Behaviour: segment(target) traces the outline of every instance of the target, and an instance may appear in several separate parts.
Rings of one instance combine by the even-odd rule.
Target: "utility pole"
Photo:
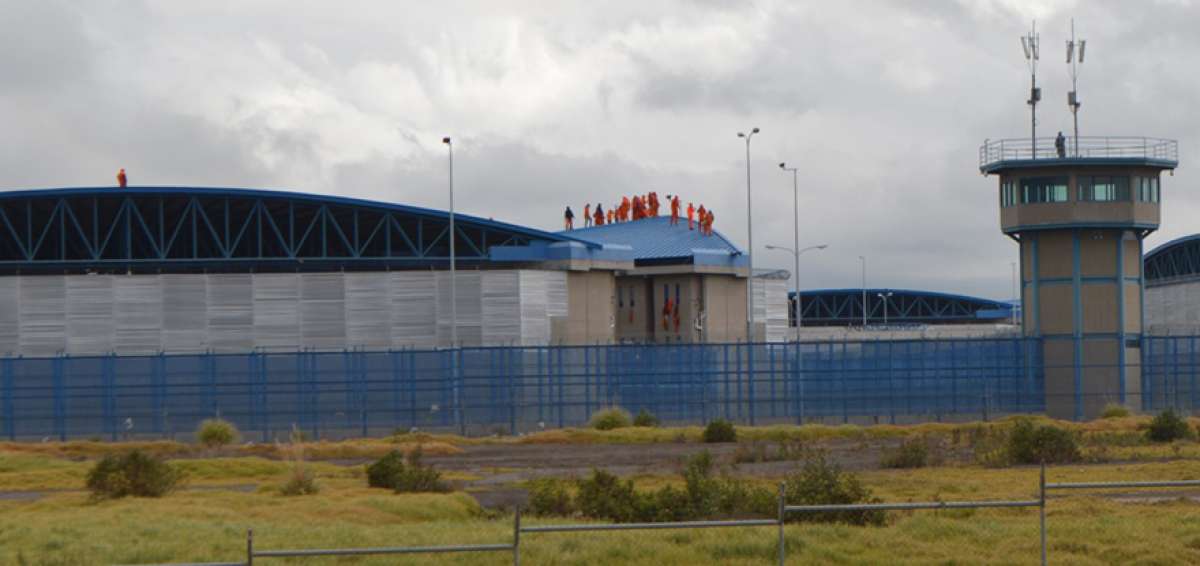
[[[1067,43],[1067,62],[1070,66],[1070,72],[1072,83],[1072,88],[1068,95],[1068,105],[1072,112],[1074,125],[1074,133],[1073,152],[1075,157],[1079,157],[1079,142],[1078,111],[1081,105],[1077,93],[1078,65],[1083,63],[1086,44],[1086,40],[1076,40],[1074,22],[1072,17],[1071,24],[1071,38]]]
[[[1030,97],[1027,102],[1031,109],[1031,159],[1037,159],[1036,116],[1036,106],[1041,98],[1041,91],[1036,85],[1036,77],[1037,63],[1040,58],[1039,36],[1036,32],[1036,21],[1034,21],[1031,30],[1027,36],[1022,36],[1021,41],[1024,52],[1031,74],[1031,86]]]

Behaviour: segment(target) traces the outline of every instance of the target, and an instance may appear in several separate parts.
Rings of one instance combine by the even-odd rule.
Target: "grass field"
[[[408,448],[422,442],[448,455],[478,444],[562,443],[564,448],[598,443],[695,442],[699,428],[598,431],[552,431],[522,438],[462,439],[445,435],[308,444],[321,491],[315,496],[284,497],[276,490],[287,478],[290,466],[265,448],[241,447],[210,454],[187,444],[137,443],[168,458],[188,473],[186,488],[160,499],[91,500],[81,486],[93,458],[129,445],[98,443],[0,444],[0,564],[91,564],[244,560],[246,529],[253,528],[259,549],[501,543],[512,540],[512,514],[482,508],[469,493],[401,494],[366,487],[362,465],[321,461],[355,454],[367,459],[394,447]],[[1031,564],[1039,559],[1037,509],[890,513],[884,527],[856,527],[833,524],[795,524],[786,528],[790,564]],[[1142,499],[1133,494],[1057,494],[1048,504],[1050,558],[1055,564],[1200,564],[1200,505],[1164,490]],[[774,527],[718,530],[527,534],[521,539],[524,564],[770,564],[776,553]],[[1144,419],[1130,418],[1074,424],[1097,463],[1050,468],[1049,481],[1200,479],[1200,450],[1193,440],[1162,446],[1137,442]],[[1035,498],[1039,471],[1034,467],[986,468],[966,462],[909,470],[861,470],[859,476],[883,501]],[[767,427],[738,429],[742,441],[851,439],[921,435],[969,436],[977,425],[923,425],[911,427]],[[303,564],[507,564],[511,556],[501,553],[488,555],[311,559]],[[662,475],[637,475],[639,488],[680,481],[666,469]],[[525,524],[561,523],[564,519],[526,517]],[[447,479],[465,481],[478,476],[448,472]],[[37,498],[14,498],[12,494],[35,492]],[[780,478],[756,477],[754,481],[771,484]]]

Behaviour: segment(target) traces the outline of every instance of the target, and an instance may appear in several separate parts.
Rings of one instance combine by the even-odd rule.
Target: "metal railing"
[[[986,140],[979,150],[979,166],[983,168],[1004,161],[1012,161],[1042,159],[1079,158],[1133,158],[1150,159],[1178,162],[1178,145],[1176,140],[1144,137],[1124,137],[1118,136],[1086,137],[1082,136],[1078,138],[1067,137],[1062,157],[1057,151],[1054,138],[1037,138],[1036,147],[1030,138],[1016,138],[996,140]]]
[[[245,562],[159,564],[155,566],[253,566],[255,558],[293,558],[335,556],[494,552],[511,552],[514,566],[520,566],[521,534],[645,530],[729,528],[777,526],[777,561],[782,566],[786,561],[785,525],[788,513],[814,513],[868,511],[903,511],[996,508],[1039,508],[1040,561],[1043,566],[1047,563],[1046,493],[1051,490],[1067,490],[1184,487],[1200,488],[1200,480],[1093,482],[1046,483],[1046,467],[1041,465],[1037,499],[1017,500],[946,501],[802,505],[786,505],[786,483],[779,484],[777,517],[770,519],[588,524],[558,524],[522,526],[520,508],[514,513],[512,541],[508,543],[461,545],[324,549],[259,550],[254,547],[253,529],[247,532]]]

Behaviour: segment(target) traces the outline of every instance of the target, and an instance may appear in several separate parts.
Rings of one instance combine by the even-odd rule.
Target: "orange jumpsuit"
[[[607,222],[612,225],[614,218],[614,212],[611,208],[607,213]]]
[[[628,221],[629,217],[630,209],[631,205],[630,200],[627,196],[623,197],[619,212],[621,222]]]
[[[708,235],[712,235],[714,217],[713,213],[710,208],[707,214],[706,223],[705,221],[706,227],[706,232]]]
[[[605,217],[603,212],[598,205],[596,212],[595,210],[594,215],[594,223],[596,226],[600,226],[604,224]]]
[[[648,194],[649,206],[649,217],[657,217],[659,209],[659,203],[656,192],[652,192]]]
[[[698,216],[698,220],[699,228],[702,234],[705,232],[705,223],[707,219],[707,209],[702,205],[697,209]]]
[[[116,177],[120,188],[125,188],[127,185],[127,179],[125,171],[122,167],[118,173]]]
[[[695,209],[692,203],[690,201],[686,211],[688,220],[688,224],[689,230],[694,230],[694,219]]]
[[[669,330],[669,324],[671,316],[673,312],[673,301],[668,297],[665,302],[662,314],[662,322],[663,330],[665,331]]]
[[[671,200],[671,214],[670,225],[677,225],[679,220],[680,208],[680,202],[677,196]]]
[[[586,204],[584,210],[583,214],[584,222],[585,227],[591,226],[593,222],[590,208],[590,204]]]
[[[643,216],[643,204],[640,196],[634,196],[632,203],[632,220],[640,220]]]

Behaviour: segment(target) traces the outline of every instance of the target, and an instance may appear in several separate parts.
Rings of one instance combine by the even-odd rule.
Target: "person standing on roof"
[[[705,222],[707,235],[711,236],[713,232],[713,227],[714,215],[711,209],[709,209]]]
[[[593,222],[591,215],[591,207],[590,203],[585,203],[585,206],[583,214],[584,222],[584,226],[587,227],[592,226]]]
[[[116,177],[120,188],[126,188],[127,184],[127,179],[126,174],[124,168],[121,168],[118,173]]]
[[[567,206],[564,215],[564,222],[565,230],[573,230],[573,225],[574,214],[569,206]]]
[[[607,212],[607,223],[609,224],[613,224],[614,222],[614,211],[611,207]]]
[[[670,199],[671,214],[670,221],[670,225],[677,225],[679,221],[680,209],[680,201],[678,195],[674,195],[674,197]]]
[[[689,202],[688,206],[686,210],[688,222],[688,226],[689,230],[694,230],[694,221],[695,209],[692,202]]]
[[[657,193],[652,191],[648,194],[649,204],[649,217],[657,217],[659,212],[660,204],[657,195]]]
[[[702,203],[697,210],[698,217],[697,219],[699,227],[699,231],[703,234],[705,230],[705,224],[707,217],[707,210]]]
[[[641,219],[643,210],[643,206],[642,201],[640,196],[635,195],[632,200],[632,220],[636,221]]]
[[[605,216],[600,203],[597,203],[595,212],[594,213],[594,226],[602,226],[604,223]]]
[[[618,214],[622,222],[628,221],[630,212],[631,204],[630,200],[628,196],[623,196],[622,201],[619,208]]]

